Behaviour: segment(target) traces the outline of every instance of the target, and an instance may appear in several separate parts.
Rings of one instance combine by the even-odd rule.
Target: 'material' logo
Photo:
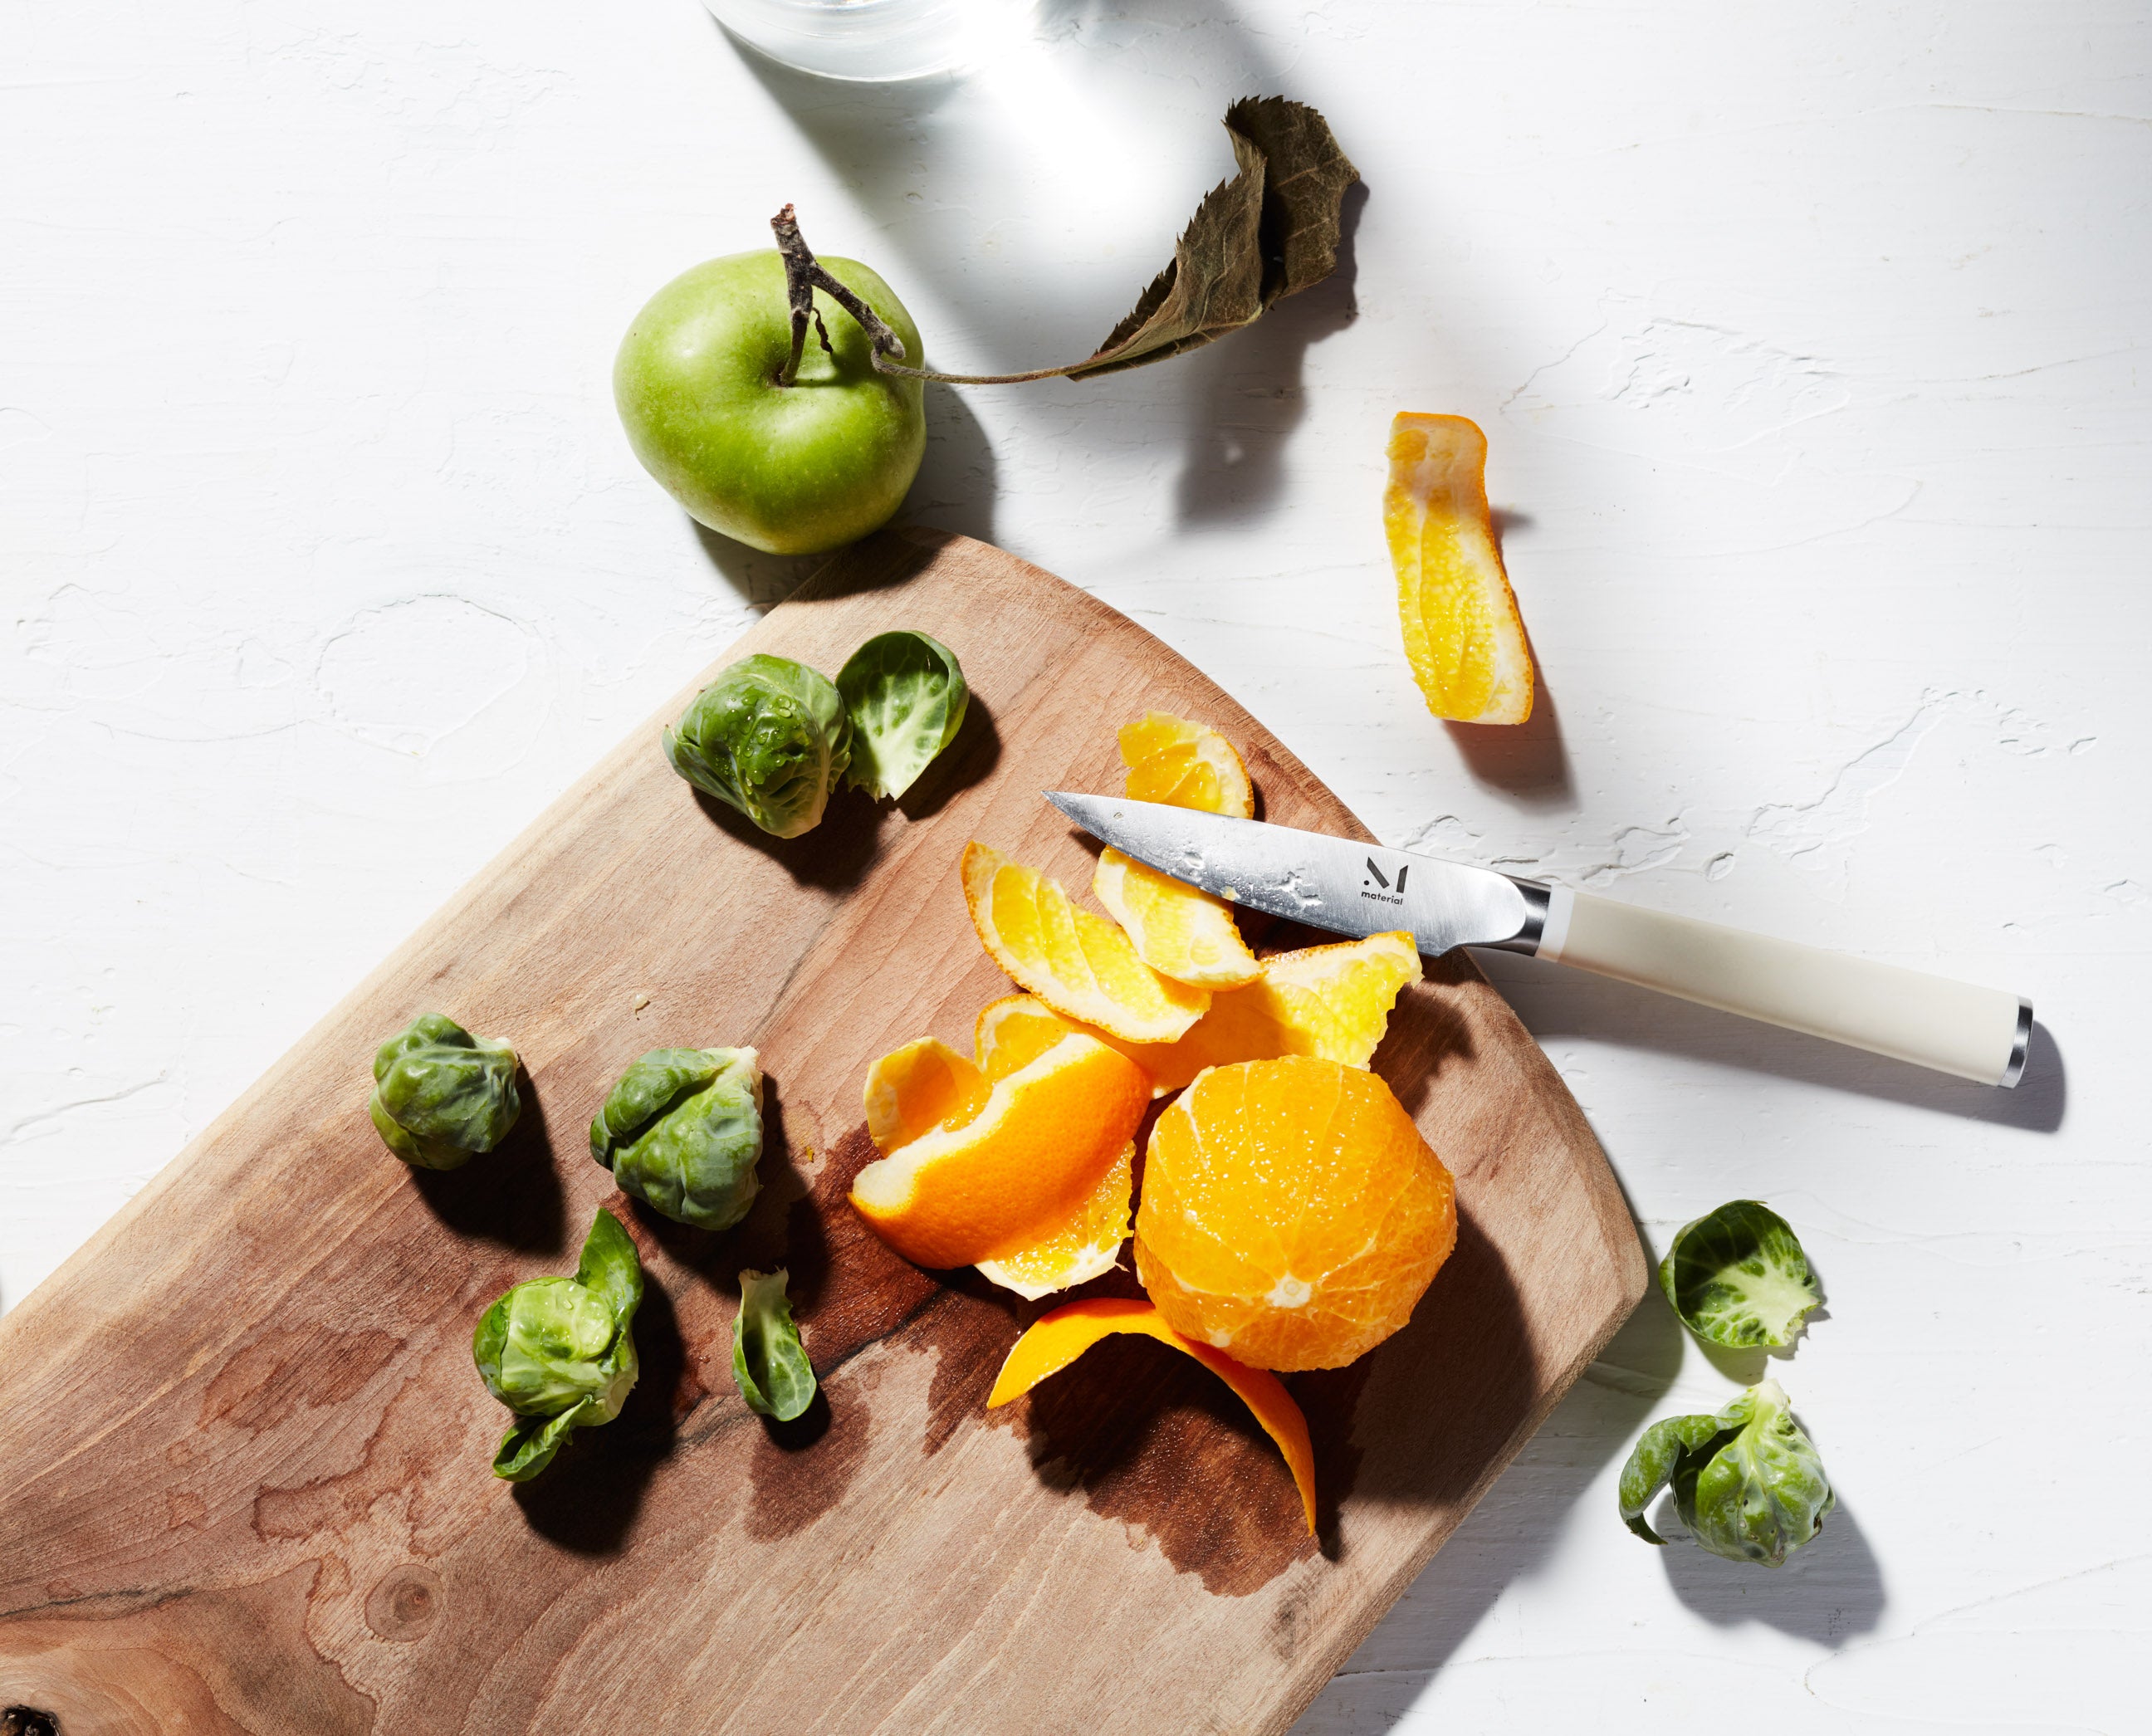
[[[1398,871],[1393,889],[1389,880],[1370,857],[1366,861],[1367,871],[1381,891],[1369,890],[1366,880],[1360,895],[1364,899],[1402,906],[1409,864]]]

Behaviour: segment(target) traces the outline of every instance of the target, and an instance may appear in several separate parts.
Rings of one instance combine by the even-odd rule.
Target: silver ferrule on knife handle
[[[1992,1085],[2015,1086],[2025,1070],[2033,1024],[2032,1003],[2015,994],[1551,886],[1520,883],[1540,912],[1534,927],[1501,946],[1717,1008]]]

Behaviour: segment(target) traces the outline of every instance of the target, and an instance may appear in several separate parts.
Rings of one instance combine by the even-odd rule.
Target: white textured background
[[[933,448],[911,510],[1035,558],[1136,616],[1241,698],[1385,837],[2028,992],[2045,1028],[2020,1092],[1984,1092],[1519,960],[1494,966],[1586,1109],[1652,1241],[1728,1196],[1767,1197],[1802,1231],[1830,1306],[1781,1374],[1827,1456],[1844,1504],[1819,1542],[1778,1575],[1632,1541],[1612,1511],[1619,1459],[1650,1416],[1716,1405],[1737,1386],[1651,1302],[1301,1727],[1316,1733],[1698,1727],[2110,1732],[2145,1727],[2134,1652],[2152,1625],[2152,1523],[2139,1485],[2152,1436],[2152,1186],[2145,1119],[2152,414],[2152,15],[2140,0],[1269,0],[1058,4],[1034,44],[979,79],[892,92],[823,86],[745,60],[692,3],[17,0],[0,25],[0,1304],[17,1302],[409,929],[801,571],[703,537],[633,464],[609,404],[612,346],[645,295],[699,257],[765,244],[769,212],[795,199],[812,241],[874,262],[905,296],[942,366],[1014,368],[1087,353],[1169,252],[1174,229],[1230,162],[1217,117],[1236,94],[1280,89],[1322,107],[1366,175],[1353,271],[1200,357],[1089,384],[932,393]],[[1472,750],[1424,713],[1402,661],[1376,511],[1386,420],[1403,407],[1478,419],[1554,727]]]

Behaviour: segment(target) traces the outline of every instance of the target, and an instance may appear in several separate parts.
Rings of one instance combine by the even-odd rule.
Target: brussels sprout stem
[[[826,327],[813,300],[814,291],[820,288],[853,317],[869,335],[872,367],[881,373],[942,383],[962,384],[1016,383],[1064,375],[1068,369],[1056,368],[1005,375],[952,374],[903,364],[905,348],[901,339],[870,307],[821,266],[801,236],[789,202],[770,221],[784,266],[791,327],[790,353],[775,383],[788,388],[795,383],[810,322],[825,353],[832,352]]]

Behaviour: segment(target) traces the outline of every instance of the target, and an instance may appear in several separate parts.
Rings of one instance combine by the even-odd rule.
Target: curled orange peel
[[[1191,1356],[1220,1377],[1240,1397],[1282,1453],[1300,1494],[1310,1535],[1316,1534],[1317,1517],[1312,1447],[1304,1415],[1282,1383],[1269,1372],[1248,1367],[1172,1329],[1148,1301],[1096,1297],[1072,1302],[1043,1316],[1017,1341],[1005,1362],[986,1404],[988,1409],[1005,1405],[1071,1364],[1104,1338],[1118,1334],[1146,1335]]]

